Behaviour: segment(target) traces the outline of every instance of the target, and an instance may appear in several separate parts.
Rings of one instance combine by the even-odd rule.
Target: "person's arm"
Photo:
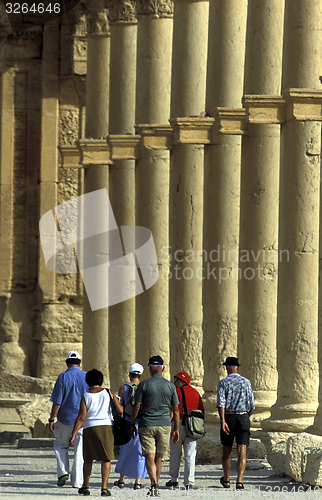
[[[56,403],[53,403],[51,413],[49,419],[49,429],[51,433],[54,433],[54,420],[57,415],[59,409],[61,405]]]
[[[84,396],[82,396],[78,415],[76,418],[72,432],[72,435],[69,441],[69,446],[72,447],[77,433],[80,429],[86,417],[87,411],[85,400]]]
[[[227,423],[225,421],[225,409],[222,407],[218,407],[218,411],[220,418],[221,425],[222,429],[225,434],[229,435],[230,431],[230,430]]]
[[[139,412],[141,404],[140,402],[135,402],[132,409],[131,420],[131,436],[133,439],[137,432],[135,425],[135,422]]]
[[[125,386],[123,385],[119,388],[118,395],[120,399],[120,404],[124,406],[124,398]]]
[[[121,416],[123,413],[123,407],[120,403],[118,399],[115,394],[114,394],[112,390],[110,390],[111,395],[116,408],[116,410]]]
[[[179,438],[179,405],[177,404],[173,406],[174,422],[174,426],[173,430],[171,434],[171,438],[173,442],[174,443],[178,442]]]

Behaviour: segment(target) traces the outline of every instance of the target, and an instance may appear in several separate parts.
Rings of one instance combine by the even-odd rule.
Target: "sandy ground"
[[[236,471],[236,461],[232,462],[231,489],[223,489],[219,482],[222,473],[221,464],[196,465],[196,481],[194,490],[187,492],[183,488],[172,491],[165,488],[165,482],[169,480],[168,471],[168,463],[164,462],[160,483],[160,496],[166,498],[207,498],[211,499],[256,498],[290,498],[322,499],[322,489],[309,487],[293,481],[288,477],[280,478],[275,476],[273,471],[266,460],[249,460],[244,477],[245,491],[235,491]],[[56,462],[53,449],[49,448],[35,448],[19,449],[16,445],[2,444],[0,448],[0,499],[23,500],[41,500],[67,498],[83,498],[77,493],[77,489],[72,488],[68,480],[63,488],[56,485]],[[149,483],[147,478],[142,481],[143,490],[133,491],[133,479],[125,479],[125,488],[120,490],[112,485],[119,476],[114,472],[116,461],[113,460],[109,486],[113,497],[123,499],[145,498]],[[91,497],[100,497],[100,464],[94,462],[90,485]],[[73,452],[71,449],[70,455],[72,459]]]

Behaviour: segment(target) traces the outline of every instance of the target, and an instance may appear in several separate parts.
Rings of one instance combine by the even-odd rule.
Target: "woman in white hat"
[[[141,489],[141,479],[145,477],[147,473],[145,462],[145,458],[142,454],[142,450],[139,438],[138,429],[138,424],[136,423],[137,432],[134,438],[132,438],[130,442],[120,447],[120,452],[118,461],[114,472],[120,473],[120,478],[113,483],[120,488],[124,488],[124,477],[126,476],[135,479],[134,485],[134,489]],[[138,363],[133,363],[129,369],[129,377],[130,381],[119,388],[119,395],[121,399],[120,403],[123,405],[126,419],[130,421],[135,392],[140,382],[140,378],[144,370],[143,366]]]

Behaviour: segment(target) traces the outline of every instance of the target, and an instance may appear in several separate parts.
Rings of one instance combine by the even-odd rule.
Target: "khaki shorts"
[[[149,453],[155,453],[156,457],[163,457],[166,453],[168,449],[170,444],[171,426],[152,426],[150,427],[139,427],[139,435],[142,448],[142,454],[145,455]]]

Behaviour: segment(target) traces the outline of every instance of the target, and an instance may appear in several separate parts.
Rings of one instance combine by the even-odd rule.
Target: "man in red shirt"
[[[180,421],[179,428],[179,441],[176,443],[170,442],[170,466],[169,470],[171,478],[166,484],[166,488],[178,488],[179,473],[182,451],[182,445],[183,447],[185,460],[184,473],[184,485],[187,490],[191,489],[193,487],[195,480],[195,463],[197,448],[197,441],[187,436],[182,420],[185,413],[184,408],[182,392],[183,390],[185,396],[187,411],[196,410],[201,410],[204,416],[204,406],[200,395],[197,390],[190,386],[191,377],[184,371],[180,371],[174,378],[174,382],[179,402],[179,417]]]

